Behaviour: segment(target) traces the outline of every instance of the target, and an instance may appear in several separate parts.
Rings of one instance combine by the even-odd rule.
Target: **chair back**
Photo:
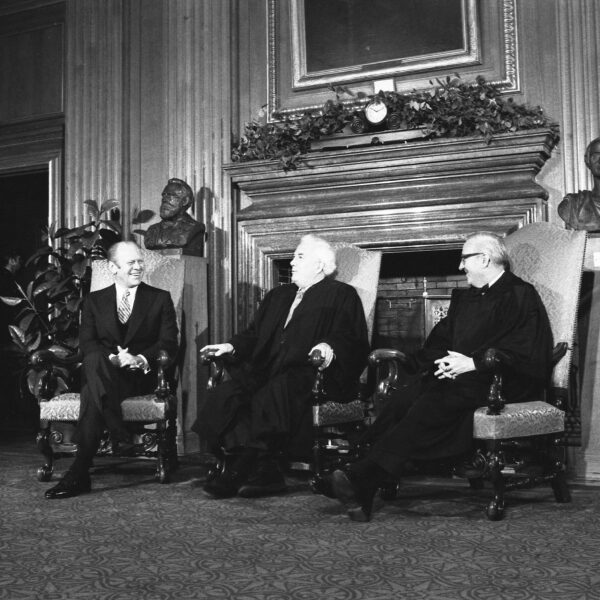
[[[565,342],[569,345],[565,355],[555,366],[552,377],[552,387],[566,389],[568,385],[574,338],[586,240],[586,231],[567,230],[545,222],[540,222],[527,225],[507,236],[505,240],[513,273],[532,284],[536,288],[547,311],[552,330],[554,344]]]
[[[181,323],[185,262],[175,255],[163,255],[156,251],[141,249],[145,264],[143,281],[150,285],[170,292],[176,312],[178,325],[181,330]],[[92,269],[91,292],[110,286],[114,283],[114,278],[108,267],[108,261],[104,259],[93,261]]]
[[[372,339],[377,294],[382,253],[378,251],[364,250],[351,244],[332,244],[336,254],[337,269],[335,279],[353,286],[356,290],[362,302],[369,334],[369,340]]]

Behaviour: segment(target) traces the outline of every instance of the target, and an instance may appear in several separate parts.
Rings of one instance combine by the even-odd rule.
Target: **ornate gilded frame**
[[[477,15],[477,0],[460,0],[462,26],[463,48],[441,52],[431,52],[423,55],[391,58],[385,61],[386,65],[362,64],[348,65],[342,68],[312,72],[308,72],[307,63],[305,9],[305,0],[291,0],[292,68],[293,74],[292,89],[309,88],[335,84],[343,84],[360,80],[371,80],[394,77],[400,75],[426,71],[439,68],[457,68],[467,65],[479,64],[480,60],[479,31]]]
[[[423,61],[410,70],[400,66],[389,70],[355,74],[330,72],[305,81],[302,73],[300,12],[302,0],[267,0],[268,32],[268,114],[270,120],[277,120],[277,115],[295,117],[307,110],[318,110],[326,100],[332,97],[331,85],[342,84],[353,92],[374,93],[374,84],[380,79],[393,80],[394,89],[399,92],[425,88],[432,78],[452,75],[460,67],[459,74],[468,80],[480,75],[493,82],[506,92],[514,93],[520,91],[518,44],[517,0],[487,0],[483,3],[472,0],[465,0],[465,6],[469,8],[468,19],[465,24],[469,31],[469,44],[468,59],[464,56],[456,59],[465,61],[459,65],[452,57],[432,57],[431,62]],[[480,47],[475,61],[472,47],[475,43]]]

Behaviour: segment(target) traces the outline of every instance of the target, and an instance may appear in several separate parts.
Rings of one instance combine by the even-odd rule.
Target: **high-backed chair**
[[[325,491],[323,474],[328,471],[336,465],[351,459],[359,451],[351,438],[352,433],[364,429],[369,406],[366,395],[359,393],[359,397],[350,399],[342,403],[328,401],[323,393],[322,384],[322,373],[318,370],[319,356],[314,356],[309,360],[315,367],[315,382],[313,388],[313,464],[294,461],[289,465],[293,468],[310,468],[313,472],[312,486],[315,491]],[[366,250],[347,244],[333,244],[336,254],[337,268],[335,278],[354,287],[360,297],[365,314],[370,341],[372,336],[381,258],[381,252]],[[222,362],[206,353],[201,358],[202,363],[210,365],[209,389],[219,384],[224,374]],[[367,368],[361,376],[361,389],[365,389],[367,382]]]
[[[323,374],[318,368],[322,361],[318,351],[310,360],[317,369],[315,383],[313,387],[313,454],[311,487],[317,492],[329,493],[328,486],[325,475],[342,464],[357,457],[361,450],[358,440],[359,434],[366,426],[369,416],[367,369],[362,373],[358,398],[350,398],[344,403],[328,401],[323,392],[322,380]],[[375,310],[381,260],[381,252],[361,249],[354,245],[335,245],[337,268],[335,278],[354,287],[363,303],[370,342],[373,333]]]
[[[473,469],[466,473],[474,487],[480,487],[484,479],[490,480],[494,489],[494,494],[485,511],[489,519],[498,520],[503,517],[505,508],[504,491],[550,483],[557,502],[570,502],[570,495],[566,480],[564,456],[564,406],[568,391],[568,384],[586,240],[586,233],[582,231],[569,231],[547,223],[536,223],[525,226],[508,236],[506,240],[512,272],[535,286],[546,308],[553,333],[555,362],[544,400],[505,404],[502,394],[502,357],[491,348],[486,359],[497,368],[488,397],[488,406],[475,410],[473,427],[476,452],[472,462]],[[397,386],[399,369],[403,356],[401,352],[389,349],[373,351],[370,357],[371,364],[387,367],[387,376],[378,384],[378,394],[383,399]]]
[[[69,440],[79,415],[80,401],[79,393],[61,390],[58,394],[57,375],[63,380],[65,372],[78,366],[81,357],[60,357],[47,350],[35,352],[30,359],[34,368],[42,373],[42,381],[38,388],[38,400],[40,411],[40,430],[37,436],[37,446],[47,462],[37,470],[39,481],[49,481],[52,476],[55,458],[72,454],[76,451],[76,445]],[[176,409],[174,395],[165,375],[165,369],[176,357],[169,357],[163,351],[157,362],[157,388],[153,394],[125,399],[121,405],[124,420],[127,426],[133,430],[137,454],[157,457],[155,478],[162,483],[168,482],[170,472],[177,466],[176,435]],[[173,301],[179,326],[181,326],[182,302],[184,279],[184,265],[182,261],[147,250],[142,250],[145,263],[144,281],[150,285],[169,291]],[[91,292],[111,285],[114,281],[106,260],[97,260],[92,263]],[[111,454],[113,448],[107,436],[101,444],[98,454]]]

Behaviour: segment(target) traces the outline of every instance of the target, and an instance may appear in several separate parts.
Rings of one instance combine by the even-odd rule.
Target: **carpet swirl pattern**
[[[34,472],[41,462],[33,450],[25,453],[8,448],[0,449],[1,486],[0,600],[157,600],[212,599],[259,600],[451,600],[543,599],[547,600],[600,599],[600,487],[574,487],[572,504],[556,504],[549,489],[541,488],[511,495],[505,520],[495,523],[488,521],[483,510],[490,491],[471,491],[461,482],[430,480],[405,483],[398,499],[385,504],[370,523],[350,523],[338,502],[311,493],[303,480],[289,479],[292,488],[287,495],[254,500],[234,499],[219,501],[207,498],[202,491],[201,467],[196,459],[187,459],[170,486],[153,482],[151,464],[122,463],[99,469],[93,477],[93,493],[66,500],[46,501],[42,495],[48,484],[38,483]]]

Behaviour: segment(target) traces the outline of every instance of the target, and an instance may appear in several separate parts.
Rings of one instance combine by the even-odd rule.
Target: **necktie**
[[[131,307],[128,299],[130,294],[128,289],[124,294],[119,305],[118,310],[118,315],[119,321],[123,324],[127,322],[131,313]]]
[[[284,327],[285,328],[289,322],[292,316],[294,311],[301,301],[305,292],[305,289],[298,289],[296,295],[292,304],[290,308],[285,322]]]

